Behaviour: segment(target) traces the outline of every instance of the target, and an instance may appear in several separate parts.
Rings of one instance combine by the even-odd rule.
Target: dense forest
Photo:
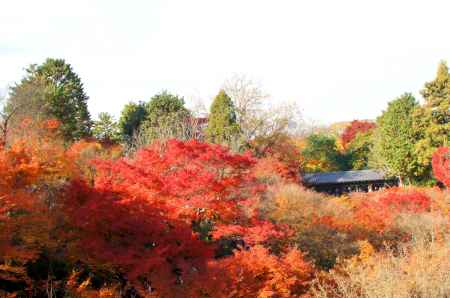
[[[423,84],[421,103],[409,92],[392,100],[377,119],[356,119],[343,124],[325,127],[312,125],[299,119],[294,106],[273,103],[259,85],[240,75],[230,78],[217,93],[207,113],[187,108],[184,97],[163,90],[149,99],[125,105],[118,120],[106,111],[93,120],[88,109],[88,99],[81,79],[66,60],[49,58],[43,63],[29,66],[23,79],[12,86],[2,101],[0,115],[0,297],[252,297],[267,298],[314,297],[323,298],[366,297],[450,297],[450,75],[446,62],[439,63],[436,76]],[[401,186],[368,193],[355,192],[337,198],[312,191],[302,185],[302,173],[361,169],[379,169],[399,180]]]

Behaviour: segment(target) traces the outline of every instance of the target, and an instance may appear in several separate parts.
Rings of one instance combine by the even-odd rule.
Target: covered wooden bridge
[[[327,193],[333,195],[342,195],[342,194],[356,191],[365,192],[371,192],[382,188],[396,186],[398,185],[398,180],[395,178],[387,177],[382,171],[376,170],[361,170],[357,171],[343,171],[319,173],[308,173],[303,175],[303,181],[306,187],[314,189],[315,191]]]

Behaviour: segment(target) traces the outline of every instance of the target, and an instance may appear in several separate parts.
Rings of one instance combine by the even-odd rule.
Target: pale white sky
[[[185,96],[188,102],[193,98],[209,102],[218,91],[225,79],[236,73],[243,73],[260,82],[276,101],[295,101],[302,109],[305,116],[326,123],[344,120],[375,118],[390,100],[407,91],[417,95],[424,82],[433,79],[439,59],[450,60],[450,1],[446,0],[269,0],[130,0],[126,1],[100,0],[54,1],[15,0],[2,2],[0,6],[0,88],[22,78],[26,65],[44,62],[46,57],[65,58],[80,76],[90,98],[89,107],[93,117],[103,110],[118,116],[124,104],[131,100],[146,100],[163,89]]]

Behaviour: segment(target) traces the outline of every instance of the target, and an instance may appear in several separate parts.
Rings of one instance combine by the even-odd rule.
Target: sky
[[[109,112],[118,117],[123,106],[130,101],[147,100],[163,89],[183,96],[189,106],[201,101],[208,105],[227,79],[236,74],[242,74],[261,84],[273,103],[293,102],[301,109],[304,117],[324,124],[355,119],[373,119],[386,108],[387,102],[406,92],[412,92],[420,100],[420,91],[424,83],[433,79],[440,59],[450,61],[450,1],[446,0],[370,0],[141,0],[87,0],[67,1],[45,0],[16,0],[3,2],[0,9],[0,86],[3,90],[20,80],[26,67],[33,63],[41,63],[48,57],[65,59],[81,78],[89,98],[89,110],[95,118],[99,112]]]

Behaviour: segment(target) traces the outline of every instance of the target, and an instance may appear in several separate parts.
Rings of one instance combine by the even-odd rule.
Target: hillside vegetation
[[[43,65],[30,67],[25,78],[12,88],[1,115],[0,176],[0,297],[211,297],[226,298],[253,297],[263,298],[322,297],[381,297],[408,298],[450,297],[450,224],[449,73],[445,63],[440,64],[436,79],[426,84],[423,91],[425,103],[421,105],[408,93],[392,101],[376,122],[354,120],[340,133],[312,133],[291,124],[294,109],[286,105],[267,110],[262,104],[267,96],[243,77],[227,83],[214,100],[207,124],[184,106],[184,98],[165,91],[152,97],[149,102],[128,103],[117,123],[107,112],[93,122],[86,108],[87,97],[80,79],[64,60],[49,59]],[[375,166],[400,179],[402,186],[369,193],[353,193],[340,197],[330,197],[302,187],[300,172],[361,169]]]

